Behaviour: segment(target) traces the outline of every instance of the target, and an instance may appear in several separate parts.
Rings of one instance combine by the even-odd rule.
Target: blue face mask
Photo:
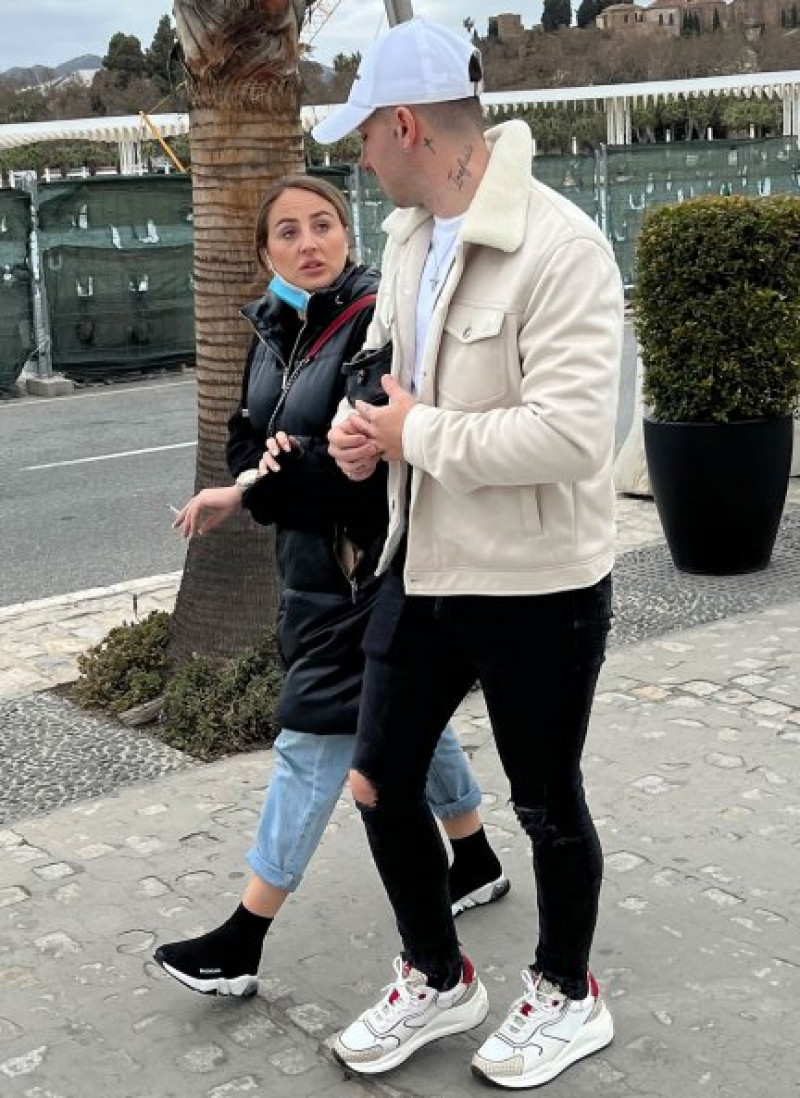
[[[311,295],[275,274],[269,284],[269,289],[278,298],[299,312],[305,313]]]

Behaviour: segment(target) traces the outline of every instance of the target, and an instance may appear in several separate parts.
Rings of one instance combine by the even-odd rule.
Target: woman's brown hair
[[[303,174],[292,174],[280,178],[270,185],[264,194],[256,220],[254,235],[257,259],[260,267],[266,271],[263,255],[267,248],[268,236],[268,218],[273,205],[286,190],[293,189],[304,190],[317,195],[333,206],[342,225],[349,235],[350,229],[350,213],[347,203],[338,188],[322,179]]]

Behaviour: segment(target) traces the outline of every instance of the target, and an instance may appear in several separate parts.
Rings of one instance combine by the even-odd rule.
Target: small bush
[[[723,422],[784,416],[796,411],[800,385],[800,198],[790,196],[756,199],[737,197],[704,197],[652,211],[645,220],[637,247],[636,324],[644,365],[643,396],[655,420],[678,422]]]
[[[276,736],[275,709],[284,675],[272,630],[265,634],[261,642],[232,659],[217,659],[195,656],[175,668],[167,657],[171,614],[156,611],[141,622],[114,627],[101,643],[77,658],[81,676],[70,693],[83,706],[117,715],[133,706],[165,695],[160,721],[147,729],[168,745],[205,761],[269,744]]]
[[[162,724],[158,737],[171,746],[205,760],[260,747],[271,742],[277,733],[275,708],[283,681],[283,673],[275,646],[273,633],[269,633],[259,645],[230,660],[194,656],[179,667],[166,686]]]
[[[102,642],[79,656],[77,661],[81,676],[73,688],[72,694],[79,703],[87,708],[118,714],[136,705],[152,700],[163,691],[169,668],[167,649],[169,634],[170,614],[155,610],[140,622],[121,625],[112,629]]]

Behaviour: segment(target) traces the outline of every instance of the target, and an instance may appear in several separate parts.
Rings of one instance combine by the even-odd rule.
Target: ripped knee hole
[[[377,792],[373,784],[362,774],[355,770],[351,770],[349,776],[349,783],[351,792],[358,807],[373,808],[377,806],[378,799]]]

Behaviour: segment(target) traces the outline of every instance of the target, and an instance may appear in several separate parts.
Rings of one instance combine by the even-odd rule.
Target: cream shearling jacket
[[[515,595],[538,594],[589,586],[607,574],[613,565],[614,516],[613,455],[623,311],[622,285],[612,250],[597,226],[573,204],[531,177],[532,141],[527,124],[514,120],[487,131],[490,161],[461,227],[454,261],[432,315],[417,403],[406,419],[403,436],[404,462],[389,463],[390,525],[379,571],[386,569],[406,529],[407,476],[412,473],[405,583],[409,595]],[[388,237],[378,298],[365,345],[372,348],[394,341],[393,375],[407,386],[413,371],[417,290],[432,231],[432,219],[425,209],[396,210],[383,224]]]

